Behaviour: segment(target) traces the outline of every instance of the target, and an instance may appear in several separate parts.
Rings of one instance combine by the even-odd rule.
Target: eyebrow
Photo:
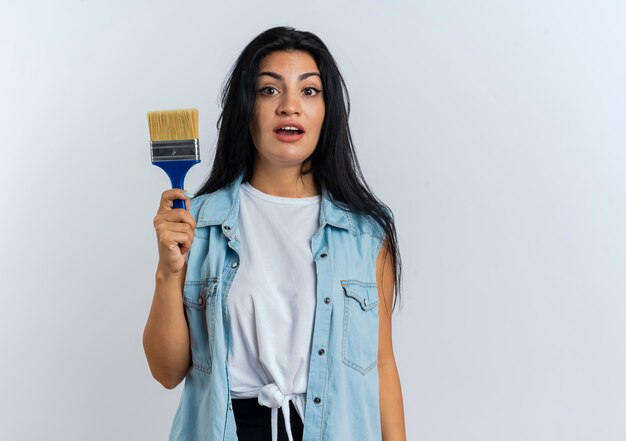
[[[279,74],[274,72],[268,71],[263,71],[263,72],[258,73],[257,78],[261,76],[266,75],[281,81],[284,81],[284,77]],[[301,74],[298,78],[298,80],[301,81],[306,79],[312,76],[317,76],[321,78],[320,74],[317,72],[309,72]]]

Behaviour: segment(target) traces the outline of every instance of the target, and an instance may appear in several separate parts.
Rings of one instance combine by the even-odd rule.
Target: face
[[[299,51],[278,51],[269,54],[261,62],[256,84],[257,88],[255,105],[250,126],[251,135],[256,149],[256,161],[270,162],[272,165],[285,166],[299,165],[313,153],[318,141],[325,113],[325,107],[322,91],[322,83],[319,70],[315,61],[308,53]]]

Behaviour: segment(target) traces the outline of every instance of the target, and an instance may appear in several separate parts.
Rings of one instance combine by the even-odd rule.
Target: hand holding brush
[[[157,237],[159,257],[157,272],[165,276],[178,275],[183,271],[187,255],[193,242],[196,223],[189,211],[189,205],[190,199],[187,199],[189,194],[179,189],[171,189],[162,193],[159,208],[153,222]],[[186,210],[173,209],[173,203],[183,198],[188,202]]]

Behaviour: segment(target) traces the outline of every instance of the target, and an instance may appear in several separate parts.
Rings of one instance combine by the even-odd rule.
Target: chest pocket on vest
[[[378,349],[378,334],[379,330],[378,315],[378,291],[375,283],[366,283],[355,280],[342,280],[341,282],[344,293],[344,310],[343,333],[342,351],[344,363],[364,375],[377,365]]]
[[[212,365],[212,352],[214,344],[214,324],[216,297],[218,285],[218,280],[212,278],[202,282],[186,282],[184,287],[183,298],[185,313],[189,329],[191,352],[192,366],[197,369],[206,373],[211,373]]]

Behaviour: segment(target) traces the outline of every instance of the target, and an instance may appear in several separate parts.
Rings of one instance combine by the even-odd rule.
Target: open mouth
[[[303,138],[305,131],[302,125],[296,121],[290,120],[285,120],[274,127],[274,133],[277,138],[282,142],[296,142]]]
[[[304,133],[304,131],[296,127],[289,126],[287,127],[283,127],[276,130],[275,129],[275,133],[282,135],[290,136],[291,135],[299,135],[303,133]]]

